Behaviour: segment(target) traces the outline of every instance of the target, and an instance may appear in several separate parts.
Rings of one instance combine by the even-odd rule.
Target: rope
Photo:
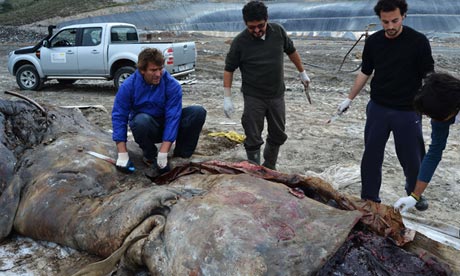
[[[366,42],[366,41],[368,37],[369,29],[375,26],[375,24],[371,23],[366,28],[364,33],[360,35],[360,36],[355,42],[345,55],[338,69],[333,69],[313,64],[308,63],[304,63],[304,65],[308,65],[308,66],[317,68],[322,69],[328,71],[332,71],[337,73],[339,72],[350,73],[358,71],[361,67],[362,65],[362,61],[355,69],[348,71],[346,71],[342,70],[342,67],[346,60],[346,59],[351,52],[355,47],[361,40],[364,36],[365,38],[364,42]]]

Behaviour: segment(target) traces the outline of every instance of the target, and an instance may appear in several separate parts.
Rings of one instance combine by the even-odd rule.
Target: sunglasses
[[[247,27],[249,30],[253,30],[258,29],[260,30],[264,28],[265,27],[267,22],[265,21],[266,22],[256,25],[247,25]]]

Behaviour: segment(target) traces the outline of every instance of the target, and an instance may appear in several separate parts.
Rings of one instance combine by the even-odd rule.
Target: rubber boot
[[[248,161],[255,164],[260,165],[260,149],[256,149],[258,150],[254,150],[250,151],[246,150]]]
[[[278,156],[280,146],[267,143],[265,146],[263,154],[264,159],[264,163],[262,165],[267,168],[274,170],[276,170],[276,164]]]

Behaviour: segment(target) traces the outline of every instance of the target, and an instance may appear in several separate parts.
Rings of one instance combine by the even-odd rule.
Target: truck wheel
[[[125,66],[120,68],[115,72],[114,77],[114,84],[116,89],[118,90],[121,85],[129,76],[135,72],[135,68],[130,66]]]
[[[21,90],[39,90],[41,86],[41,80],[39,75],[37,71],[33,65],[27,64],[28,65],[24,65],[19,68],[16,74],[16,79],[17,83]]]

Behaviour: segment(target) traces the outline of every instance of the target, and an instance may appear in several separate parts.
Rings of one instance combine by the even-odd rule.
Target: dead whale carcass
[[[109,154],[113,147],[110,136],[90,126],[78,112],[50,108],[46,126],[37,137],[37,143],[28,147],[18,158],[15,174],[7,189],[2,195],[2,202],[11,205],[9,217],[12,221],[0,225],[12,225],[17,233],[37,239],[48,240],[106,257],[113,253],[126,239],[143,234],[149,234],[160,227],[164,228],[160,240],[157,234],[143,240],[142,250],[128,250],[127,262],[147,266],[150,271],[167,275],[178,275],[195,271],[209,275],[240,270],[241,274],[259,275],[271,271],[287,272],[298,274],[314,271],[324,263],[346,238],[350,230],[361,216],[360,212],[345,212],[313,201],[309,202],[289,194],[285,186],[248,175],[221,175],[217,177],[201,176],[203,180],[190,182],[186,188],[175,185],[156,186],[148,181],[132,183],[126,183],[127,177],[116,172],[113,166],[87,155],[86,149]],[[14,116],[21,116],[34,111],[26,107]]]
[[[145,266],[154,274],[173,275],[183,274],[202,275],[226,274],[260,275],[277,272],[287,275],[309,275],[319,270],[347,238],[351,229],[359,221],[366,222],[384,235],[398,237],[405,233],[397,216],[380,214],[333,191],[319,179],[278,173],[245,163],[230,164],[218,162],[191,164],[178,168],[157,182],[169,183],[162,186],[153,185],[139,171],[128,177],[115,171],[113,166],[84,154],[87,149],[113,156],[114,147],[110,135],[89,124],[78,111],[48,107],[46,117],[31,106],[20,102],[0,101],[0,111],[2,115],[3,131],[0,135],[6,146],[0,149],[2,155],[14,156],[16,162],[5,170],[8,181],[1,195],[0,238],[6,237],[13,228],[18,233],[38,239],[52,241],[104,257],[109,256],[131,239],[141,238],[127,249],[123,263],[128,267]],[[331,199],[345,211],[292,194],[292,188],[300,188],[308,195],[327,202]],[[106,271],[110,268],[97,266],[98,271]],[[106,262],[102,266],[110,265],[114,262]]]

